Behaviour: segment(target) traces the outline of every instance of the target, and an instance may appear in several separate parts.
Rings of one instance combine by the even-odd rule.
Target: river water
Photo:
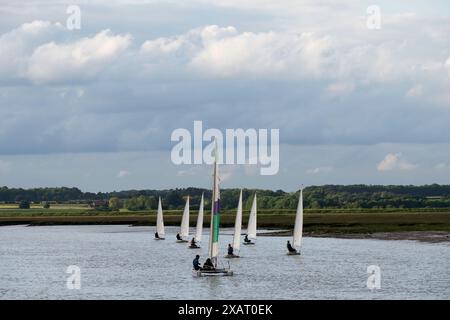
[[[195,278],[191,276],[192,261],[196,253],[201,254],[201,262],[205,260],[208,237],[205,232],[203,249],[197,250],[188,249],[186,244],[175,243],[176,228],[166,227],[166,241],[153,241],[154,227],[109,226],[41,226],[37,227],[15,226],[0,227],[0,299],[450,299],[450,243],[433,244],[410,241],[396,241],[322,238],[304,238],[302,256],[287,256],[285,246],[287,237],[259,237],[255,246],[241,246],[241,259],[231,259],[230,264],[235,273],[234,277],[208,278]],[[381,288],[372,290],[367,287],[367,268],[370,264],[380,267]],[[71,275],[66,272],[69,265],[79,266],[81,289],[67,289],[67,279]],[[231,230],[225,229],[221,235],[221,248],[224,255],[226,246],[231,240]],[[226,264],[228,259],[220,259]]]

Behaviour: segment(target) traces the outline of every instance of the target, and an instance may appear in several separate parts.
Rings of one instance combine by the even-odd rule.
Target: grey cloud
[[[40,21],[41,31],[31,34],[21,27],[22,21],[32,21],[31,15],[6,25],[2,22],[0,66],[0,152],[10,165],[2,173],[10,184],[25,184],[26,176],[13,177],[15,154],[32,162],[35,169],[51,172],[54,157],[75,168],[60,181],[55,174],[63,175],[63,169],[36,184],[64,184],[73,181],[89,189],[116,187],[146,187],[143,171],[152,164],[158,169],[151,171],[160,182],[164,178],[157,171],[175,172],[187,169],[171,167],[166,153],[171,147],[170,132],[179,127],[191,129],[194,120],[202,120],[208,128],[279,128],[283,150],[281,172],[277,177],[245,177],[250,184],[295,188],[300,181],[308,183],[408,182],[433,180],[441,181],[449,175],[435,175],[430,166],[448,162],[448,153],[437,154],[437,142],[443,149],[450,140],[448,125],[450,110],[448,62],[450,46],[448,16],[436,21],[431,17],[385,14],[383,28],[376,34],[365,29],[363,12],[352,3],[345,4],[350,10],[326,17],[324,13],[339,7],[336,1],[304,2],[296,8],[308,8],[308,18],[298,10],[288,12],[276,3],[265,2],[265,9],[255,11],[253,2],[218,3],[178,5],[111,5],[83,2],[83,30],[68,33],[63,27],[65,15],[58,13],[65,2],[45,13],[53,22]],[[120,45],[111,57],[89,58],[78,67],[71,54],[84,38],[89,45],[99,40],[119,41]],[[377,172],[376,164],[388,154],[400,153],[418,165],[415,179],[391,172]],[[174,185],[176,181],[190,185],[190,175],[169,178],[167,185]],[[333,167],[327,174],[307,175],[308,170]],[[89,172],[105,182],[93,183],[82,177]],[[408,90],[418,86],[424,87],[420,95],[407,96]],[[132,172],[125,180],[116,177],[121,170]],[[435,154],[420,160],[420,150]],[[384,143],[394,143],[394,147],[379,147]],[[104,163],[111,163],[111,170],[104,168]],[[353,166],[359,167],[355,174],[351,174]],[[131,162],[130,154],[139,159]],[[225,15],[219,15],[223,6]],[[159,161],[147,162],[154,157]]]

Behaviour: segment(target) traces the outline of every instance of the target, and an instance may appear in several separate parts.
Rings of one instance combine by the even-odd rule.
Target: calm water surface
[[[153,241],[154,228],[121,226],[49,226],[41,227],[8,226],[0,228],[0,299],[261,299],[450,299],[450,243],[432,244],[407,241],[360,240],[323,238],[304,238],[303,256],[286,256],[285,250],[286,237],[259,237],[255,246],[243,246],[241,252],[242,258],[230,260],[235,277],[207,278],[192,278],[191,265],[195,254],[199,252],[203,263],[206,255],[208,236],[204,236],[204,248],[197,250],[188,249],[186,244],[175,244],[175,235],[178,228],[167,228],[166,241]],[[67,268],[70,264],[81,267],[81,290],[66,289]],[[366,271],[369,265],[378,265],[381,269],[381,290],[369,290],[366,285],[368,275]],[[223,230],[221,237],[222,254],[231,239],[231,230]],[[226,264],[228,259],[221,259]]]

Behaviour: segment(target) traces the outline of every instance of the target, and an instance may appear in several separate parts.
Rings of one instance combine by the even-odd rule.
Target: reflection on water
[[[198,250],[188,249],[186,244],[175,243],[175,235],[179,228],[167,228],[166,241],[153,241],[154,228],[146,227],[111,226],[59,226],[39,227],[9,226],[0,228],[0,299],[327,299],[450,299],[450,245],[420,243],[412,241],[393,241],[320,238],[304,238],[303,256],[287,256],[285,246],[287,237],[259,237],[255,246],[242,246],[240,254],[242,259],[220,260],[226,264],[230,261],[235,277],[209,278],[193,278],[191,274],[192,261],[196,253],[201,254],[201,262],[205,260],[208,236],[204,237],[204,247]],[[70,264],[81,267],[81,290],[66,289],[66,269]],[[381,269],[381,290],[369,290],[366,285],[368,275],[366,271],[369,265],[378,265]],[[224,230],[221,240],[222,254],[226,254],[226,245],[232,240],[230,230]]]

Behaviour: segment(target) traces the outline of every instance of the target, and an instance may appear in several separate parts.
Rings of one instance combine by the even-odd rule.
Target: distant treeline
[[[304,202],[305,208],[319,209],[325,208],[443,208],[450,207],[450,185],[440,185],[435,184],[420,186],[346,185],[335,185],[313,186],[304,189]],[[181,209],[184,205],[186,197],[190,195],[192,208],[199,205],[201,194],[205,193],[205,203],[208,207],[211,194],[210,190],[198,188],[186,188],[163,190],[133,190],[95,193],[83,192],[77,188],[40,188],[26,189],[1,187],[0,192],[0,202],[15,203],[22,201],[28,201],[38,203],[45,201],[65,203],[89,203],[101,200],[106,202],[113,203],[114,207],[124,207],[130,210],[138,210],[155,209],[157,204],[157,198],[162,197],[163,207],[169,209]],[[298,192],[291,192],[254,189],[243,189],[244,205],[246,209],[250,209],[253,193],[258,192],[258,208],[265,209],[295,209],[298,201]],[[223,209],[231,209],[237,206],[240,189],[221,189],[221,204]]]

